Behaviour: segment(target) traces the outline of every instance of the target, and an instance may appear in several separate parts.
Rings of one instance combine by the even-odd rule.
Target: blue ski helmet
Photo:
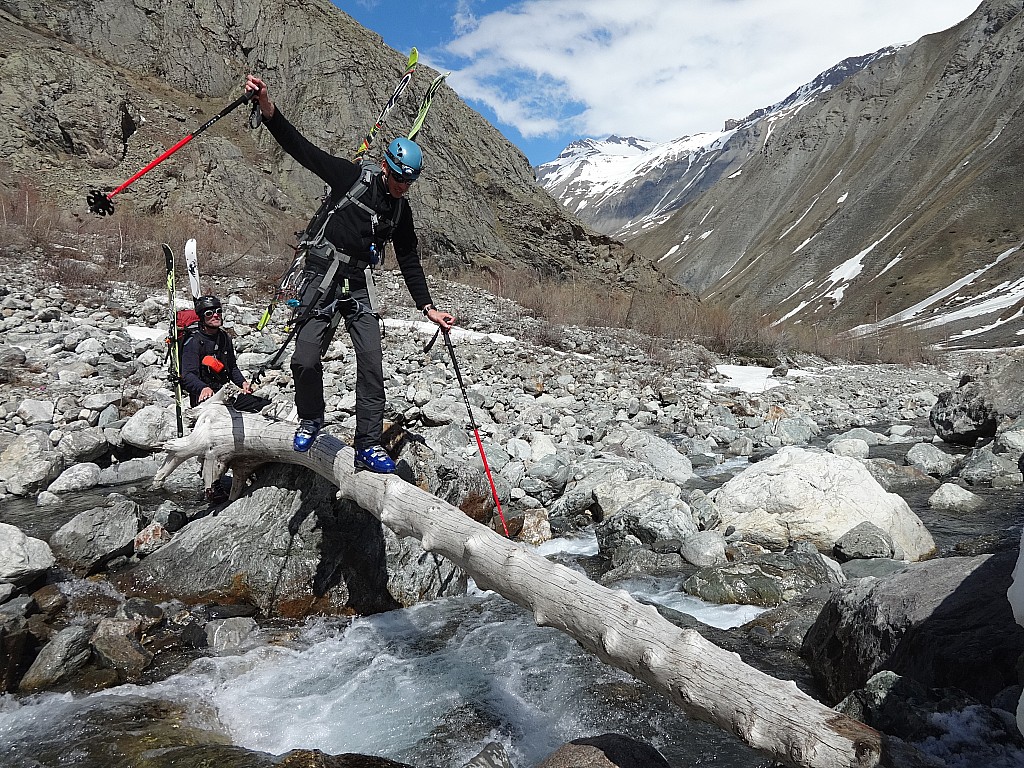
[[[397,176],[399,182],[410,183],[418,178],[422,167],[422,153],[420,147],[413,141],[402,136],[392,141],[385,153],[386,160],[390,168]]]

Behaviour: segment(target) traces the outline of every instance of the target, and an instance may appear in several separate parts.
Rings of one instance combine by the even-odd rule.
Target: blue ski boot
[[[323,419],[301,419],[295,433],[293,443],[294,450],[298,452],[307,452],[315,440],[324,423]]]
[[[376,473],[387,474],[393,473],[397,470],[395,463],[380,444],[355,450],[354,466],[357,471],[365,469]]]

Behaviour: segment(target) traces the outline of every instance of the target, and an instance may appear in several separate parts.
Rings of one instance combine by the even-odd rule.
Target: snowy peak
[[[694,199],[719,179],[739,174],[746,159],[757,151],[757,142],[750,137],[770,131],[773,123],[797,113],[804,106],[872,63],[896,50],[890,47],[868,55],[848,58],[813,79],[776,104],[764,108],[739,121],[728,121],[723,131],[701,133],[660,143],[633,137],[609,136],[604,139],[587,138],[571,142],[555,160],[536,167],[537,179],[551,195],[570,211],[599,230],[621,239],[635,236],[665,220],[668,214]]]

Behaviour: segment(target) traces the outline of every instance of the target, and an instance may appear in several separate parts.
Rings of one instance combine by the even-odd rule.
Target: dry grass
[[[772,364],[795,352],[808,352],[833,360],[904,363],[931,361],[935,357],[930,338],[901,327],[855,339],[828,325],[775,327],[770,316],[698,301],[673,290],[629,291],[587,281],[541,275],[533,271],[505,268],[471,271],[465,264],[424,262],[430,270],[514,301],[545,322],[536,329],[537,341],[559,348],[567,325],[630,329],[642,335],[641,352],[656,361],[667,338],[692,341],[718,354]],[[292,259],[291,231],[254,233],[241,251],[238,238],[217,225],[197,221],[195,217],[171,212],[140,213],[122,205],[114,216],[100,217],[64,210],[45,197],[30,177],[7,174],[8,182],[0,182],[0,227],[8,253],[32,249],[46,279],[69,288],[101,288],[113,282],[126,280],[147,288],[161,287],[165,281],[165,266],[160,244],[166,242],[180,255],[187,237],[194,237],[202,244],[204,281],[222,277],[249,286],[250,298],[258,302],[269,296]]]
[[[130,205],[118,206],[115,215],[104,217],[64,209],[45,197],[30,178],[16,175],[8,184],[0,183],[0,224],[7,249],[35,251],[34,258],[46,279],[68,288],[101,287],[115,281],[128,280],[145,288],[161,287],[165,281],[165,266],[161,243],[169,243],[180,258],[187,238],[194,237],[202,245],[204,284],[208,278],[229,278],[250,285],[255,294],[268,294],[292,259],[289,240],[268,232],[255,234],[240,252],[238,238],[217,225],[198,220],[193,216],[171,212],[150,213],[134,211]],[[178,263],[183,275],[185,266]]]

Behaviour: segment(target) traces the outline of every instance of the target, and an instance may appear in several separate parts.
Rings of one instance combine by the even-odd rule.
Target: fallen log
[[[665,694],[692,716],[716,724],[771,758],[791,766],[822,768],[866,768],[883,765],[883,735],[867,726],[833,710],[800,691],[794,683],[773,678],[742,662],[738,655],[714,645],[692,629],[680,629],[662,617],[653,607],[640,604],[624,591],[607,589],[573,570],[550,561],[467,517],[463,512],[396,476],[353,471],[353,450],[332,434],[323,431],[307,454],[292,450],[293,423],[232,411],[216,399],[197,409],[195,426],[187,436],[167,442],[168,457],[153,481],[158,486],[183,460],[202,456],[208,485],[229,467],[233,473],[231,500],[243,493],[247,477],[262,463],[282,462],[302,465],[337,484],[339,496],[357,503],[400,536],[416,536],[425,550],[442,555],[464,569],[481,588],[492,590],[533,613],[536,624],[561,630],[605,662],[623,670]]]

